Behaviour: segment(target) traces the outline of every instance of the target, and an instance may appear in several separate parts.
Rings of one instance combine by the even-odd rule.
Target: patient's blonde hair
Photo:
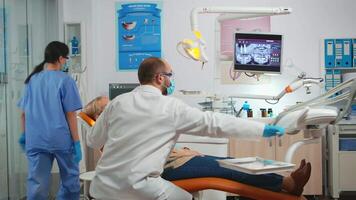
[[[99,96],[94,99],[87,104],[82,111],[83,112],[93,119],[96,120],[103,111],[105,108],[106,104],[101,104],[101,106],[98,102],[104,99],[108,99],[108,97],[106,96]]]

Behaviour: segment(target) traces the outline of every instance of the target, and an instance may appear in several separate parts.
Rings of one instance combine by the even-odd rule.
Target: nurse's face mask
[[[169,79],[169,86],[165,85],[166,81],[165,83],[164,81],[162,86],[166,89],[163,91],[163,95],[172,95],[174,91],[175,87],[174,74],[173,72],[163,72],[159,74],[166,77]]]
[[[67,56],[63,57],[63,61],[59,63],[61,63],[61,70],[65,72],[68,72],[70,67],[72,66],[72,61],[70,57]]]

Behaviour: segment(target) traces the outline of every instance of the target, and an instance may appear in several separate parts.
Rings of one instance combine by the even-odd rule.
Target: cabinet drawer
[[[356,138],[340,138],[339,141],[339,150],[342,151],[354,151],[356,154]]]
[[[340,190],[349,191],[355,191],[356,189],[356,175],[355,171],[356,165],[356,152],[340,152],[339,155],[339,174]]]
[[[350,125],[352,124],[348,125],[339,125],[340,132],[341,131],[352,132],[356,132],[356,125]]]

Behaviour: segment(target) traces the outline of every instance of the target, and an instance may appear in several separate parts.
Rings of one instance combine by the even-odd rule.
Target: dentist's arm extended
[[[265,125],[264,123],[254,121],[245,119],[237,118],[233,116],[219,113],[211,112],[204,112],[196,108],[191,107],[178,100],[177,99],[174,111],[173,121],[175,122],[176,132],[179,134],[185,134],[206,136],[215,137],[230,137],[257,138],[263,136]]]
[[[251,120],[245,119],[237,118],[233,116],[219,113],[209,112],[203,112],[195,108],[193,108],[185,104],[178,100],[176,103],[173,119],[175,123],[176,131],[179,134],[186,134],[206,136],[215,137],[231,137],[229,136],[237,137],[250,138],[265,137],[269,137],[277,135],[283,135],[285,131],[284,128],[276,126],[271,125],[267,125],[263,123]]]

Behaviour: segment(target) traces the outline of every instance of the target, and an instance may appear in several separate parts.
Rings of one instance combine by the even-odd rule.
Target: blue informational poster
[[[161,57],[161,4],[157,2],[156,3],[144,1],[145,3],[134,2],[136,3],[120,2],[116,2],[116,24],[117,36],[116,34],[117,58],[117,71],[126,70],[137,70],[140,64],[145,58],[154,56],[155,57]]]

